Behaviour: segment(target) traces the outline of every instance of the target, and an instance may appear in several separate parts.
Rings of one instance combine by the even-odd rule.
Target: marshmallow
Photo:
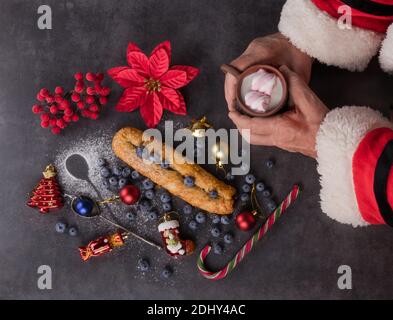
[[[253,76],[252,82],[251,89],[255,91],[258,91],[266,95],[271,96],[273,90],[276,85],[277,77],[275,74],[264,71],[266,70],[260,69]]]
[[[269,108],[271,99],[270,96],[268,96],[264,94],[257,91],[249,91],[245,96],[245,103],[253,110],[259,112],[266,112]]]

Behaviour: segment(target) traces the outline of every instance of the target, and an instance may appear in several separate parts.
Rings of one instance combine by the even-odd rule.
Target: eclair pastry
[[[199,165],[185,162],[185,158],[170,147],[159,141],[152,140],[148,141],[143,141],[143,132],[135,128],[127,127],[118,131],[115,135],[112,142],[112,147],[115,155],[135,170],[148,178],[158,185],[166,189],[172,194],[182,199],[192,205],[210,213],[220,214],[224,215],[233,213],[235,189],[221,181],[203,169]],[[138,153],[141,147],[148,150],[161,150],[161,155],[162,159],[173,159],[173,162],[169,161],[169,167],[165,165],[165,168],[156,162],[144,160]],[[190,179],[193,183],[186,183]]]

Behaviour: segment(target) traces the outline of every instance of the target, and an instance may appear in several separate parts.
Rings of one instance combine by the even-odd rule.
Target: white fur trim
[[[167,249],[172,253],[177,253],[181,248],[182,250],[182,244],[179,242],[174,245],[167,245]],[[181,254],[180,251],[179,254]]]
[[[159,232],[162,232],[166,230],[178,228],[179,226],[179,222],[176,220],[172,220],[170,221],[166,221],[159,224],[158,228]]]
[[[381,67],[384,71],[393,73],[393,23],[388,29],[386,38],[385,39],[382,44],[382,47],[380,53],[379,59]]]
[[[382,34],[352,26],[352,29],[340,29],[337,20],[320,10],[309,0],[288,0],[282,10],[280,22],[278,27],[281,33],[291,40],[294,46],[311,56],[326,64],[341,67],[353,71],[363,71],[367,66],[372,57],[377,54],[381,42],[383,38]]]
[[[373,129],[384,127],[393,127],[393,124],[386,119],[378,112],[367,107],[343,107],[329,112],[322,124],[317,135],[316,147],[317,151],[318,171],[320,175],[321,190],[320,194],[322,211],[331,218],[341,223],[350,224],[355,227],[369,225],[363,219],[359,210],[354,189],[352,167],[352,158],[360,142],[367,132]]]

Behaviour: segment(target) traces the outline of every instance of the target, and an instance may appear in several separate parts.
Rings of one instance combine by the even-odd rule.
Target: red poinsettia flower
[[[133,43],[129,44],[127,50],[127,61],[129,66],[122,66],[113,68],[108,70],[108,74],[118,83],[125,88],[124,92],[117,105],[116,110],[122,112],[131,112],[140,107],[140,111],[141,115],[148,127],[155,127],[159,122],[165,109],[177,114],[186,115],[186,107],[184,99],[178,89],[185,86],[195,78],[199,72],[197,68],[189,66],[174,66],[170,67],[171,51],[171,45],[169,41],[165,41],[157,46],[152,52],[149,58]]]

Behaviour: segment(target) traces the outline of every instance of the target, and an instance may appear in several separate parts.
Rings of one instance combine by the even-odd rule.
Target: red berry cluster
[[[111,91],[109,87],[102,86],[102,82],[104,78],[104,73],[99,73],[95,74],[88,71],[85,76],[81,73],[76,73],[74,77],[76,81],[74,89],[65,93],[62,87],[56,87],[53,95],[47,88],[41,89],[37,95],[37,100],[41,103],[33,105],[32,110],[34,114],[39,114],[41,119],[41,128],[50,128],[53,134],[59,134],[61,130],[66,128],[70,123],[79,121],[80,117],[89,118],[97,121],[101,107],[107,104],[108,98],[107,98]]]

